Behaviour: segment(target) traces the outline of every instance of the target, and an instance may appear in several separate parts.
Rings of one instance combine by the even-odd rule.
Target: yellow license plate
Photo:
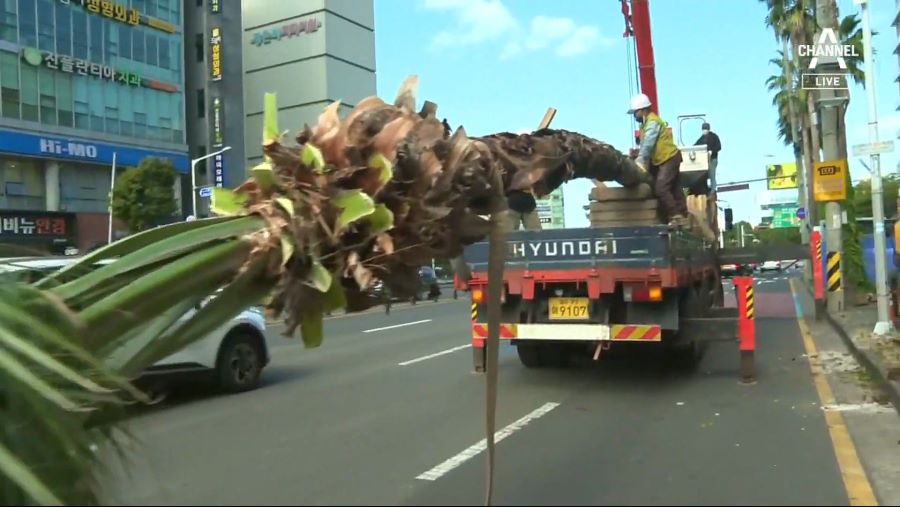
[[[550,320],[583,320],[589,318],[589,298],[550,298],[549,307],[549,316]]]

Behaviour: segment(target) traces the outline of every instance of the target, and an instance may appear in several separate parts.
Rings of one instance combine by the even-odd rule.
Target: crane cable
[[[629,99],[641,91],[639,76],[639,63],[637,53],[636,42],[634,39],[634,28],[632,22],[632,15],[628,0],[621,0],[622,13],[625,20],[625,29],[623,36],[626,40],[625,54],[627,71],[627,76],[629,91]],[[631,129],[629,134],[632,144],[634,141],[634,133],[637,129],[637,124],[632,115],[631,120]]]

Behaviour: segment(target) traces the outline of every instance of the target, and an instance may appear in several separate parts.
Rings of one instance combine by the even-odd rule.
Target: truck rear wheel
[[[541,357],[541,361],[544,366],[555,368],[564,368],[568,367],[571,361],[571,351],[562,344],[544,344],[539,348]]]
[[[516,345],[517,353],[521,363],[528,368],[539,368],[543,365],[542,359],[543,359],[540,347],[534,344],[517,343]]]

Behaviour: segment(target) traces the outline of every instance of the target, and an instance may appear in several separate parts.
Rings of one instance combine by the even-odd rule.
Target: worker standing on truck
[[[716,190],[716,170],[718,163],[718,155],[721,150],[721,141],[717,134],[711,131],[709,122],[704,122],[702,126],[702,134],[694,145],[706,145],[709,153],[709,184],[711,192]]]
[[[681,185],[680,174],[681,154],[666,123],[656,113],[652,112],[650,98],[644,94],[639,94],[631,98],[631,107],[628,112],[641,124],[640,135],[640,148],[631,151],[638,165],[655,177],[654,190],[657,197],[661,202],[667,214],[670,226],[683,226],[687,224],[687,202]]]
[[[542,229],[539,216],[536,210],[536,199],[532,189],[525,190],[512,190],[506,194],[508,209],[504,214],[503,218],[505,229],[509,232],[518,230],[521,223],[526,230],[538,231]]]

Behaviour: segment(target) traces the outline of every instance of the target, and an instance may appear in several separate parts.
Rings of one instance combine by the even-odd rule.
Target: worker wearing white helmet
[[[666,122],[651,110],[651,101],[647,95],[639,94],[631,98],[631,106],[627,113],[633,114],[636,120],[641,123],[640,136],[640,148],[631,152],[637,164],[649,172],[655,179],[654,190],[657,197],[662,204],[668,216],[670,226],[682,226],[687,224],[687,202],[681,185],[680,176],[681,153],[676,144]]]

